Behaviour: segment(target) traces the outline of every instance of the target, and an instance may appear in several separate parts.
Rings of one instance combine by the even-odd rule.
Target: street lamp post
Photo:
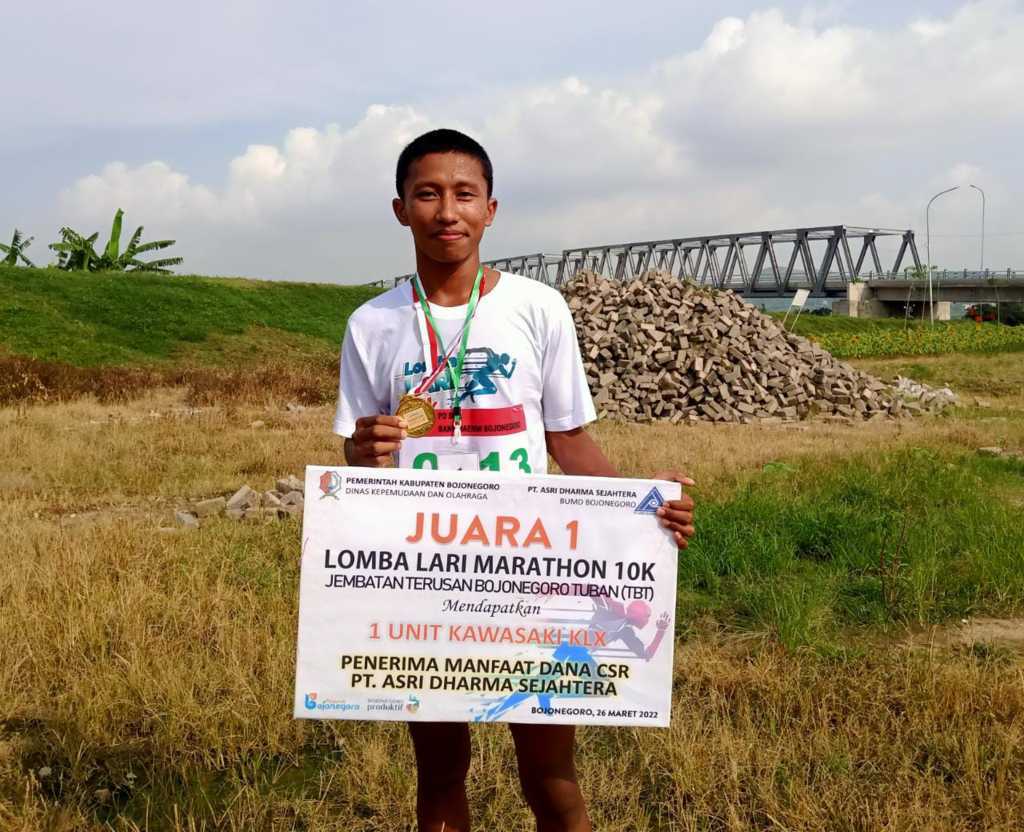
[[[971,183],[970,187],[976,190],[981,194],[982,200],[981,229],[981,259],[980,270],[984,273],[984,254],[985,232],[985,208],[986,200],[985,193],[983,189]]]
[[[927,204],[926,209],[926,251],[928,278],[928,293],[929,301],[930,321],[933,326],[934,323],[934,310],[932,280],[932,265],[930,253],[930,209],[931,205],[936,199],[945,194],[953,191],[959,189],[960,186],[955,186],[939,192],[932,197]]]

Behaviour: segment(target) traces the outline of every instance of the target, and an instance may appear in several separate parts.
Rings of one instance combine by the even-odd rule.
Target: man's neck
[[[428,299],[433,303],[442,306],[458,306],[467,304],[480,266],[478,254],[460,263],[439,263],[424,257],[417,251],[417,270]]]

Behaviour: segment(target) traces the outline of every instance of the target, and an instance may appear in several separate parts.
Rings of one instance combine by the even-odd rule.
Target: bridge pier
[[[863,318],[906,317],[908,301],[912,306],[910,313],[912,317],[929,317],[928,312],[928,301],[909,297],[903,300],[879,297],[877,292],[866,282],[852,282],[847,285],[847,299],[832,302],[832,314]],[[934,320],[947,321],[951,319],[951,303],[947,301],[934,301]]]

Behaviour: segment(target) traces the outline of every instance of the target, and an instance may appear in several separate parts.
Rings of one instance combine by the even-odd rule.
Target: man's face
[[[482,163],[474,157],[458,152],[430,153],[412,163],[404,187],[404,199],[395,199],[392,206],[400,223],[411,228],[417,250],[436,262],[447,263],[463,262],[477,251],[485,229],[492,224],[498,201],[488,197]]]

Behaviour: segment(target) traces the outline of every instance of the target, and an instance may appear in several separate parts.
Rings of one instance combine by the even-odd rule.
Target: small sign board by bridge
[[[810,289],[802,288],[796,290],[790,306],[784,317],[783,324],[784,330],[789,317],[794,308],[797,312],[793,326],[795,327],[797,321],[804,307],[806,302],[810,295]]]

